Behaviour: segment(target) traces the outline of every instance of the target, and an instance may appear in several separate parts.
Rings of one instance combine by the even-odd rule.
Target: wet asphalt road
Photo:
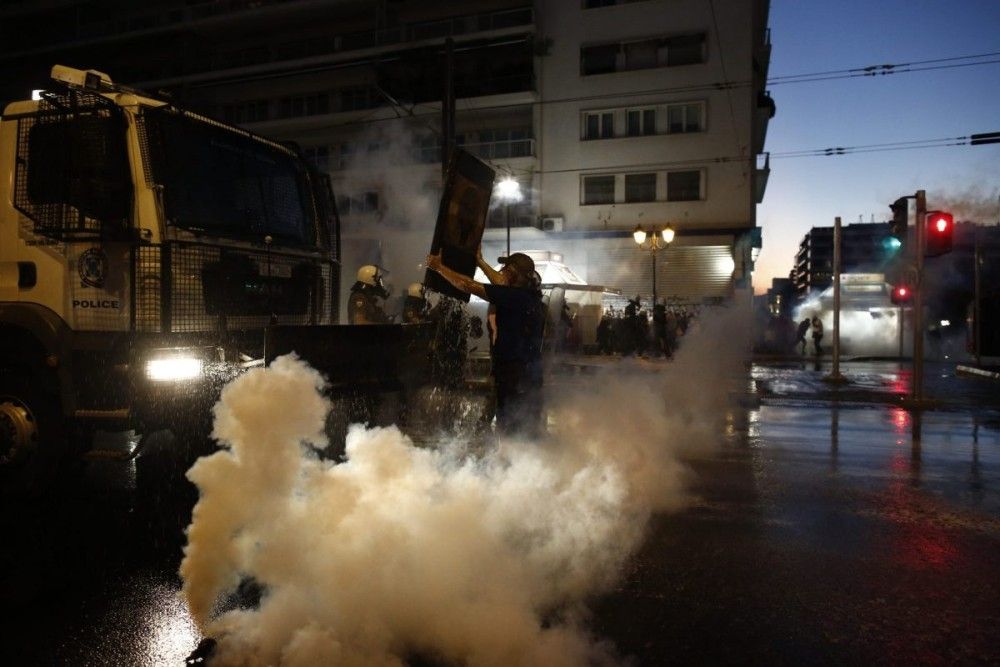
[[[690,462],[697,474],[695,503],[682,513],[655,518],[643,550],[633,560],[619,588],[592,604],[594,634],[614,641],[620,653],[645,666],[670,663],[839,664],[998,664],[1000,657],[995,628],[1000,627],[1000,408],[974,398],[918,414],[887,401],[852,399],[834,404],[809,393],[820,372],[800,365],[755,366],[753,378],[764,398],[732,413],[718,452]],[[61,494],[44,502],[5,502],[0,519],[0,596],[5,602],[0,664],[138,665],[181,664],[200,638],[178,596],[180,552],[193,494],[175,500],[135,493],[135,469],[102,463],[72,476]],[[875,385],[891,388],[906,379],[877,365]],[[997,386],[973,385],[988,399]]]

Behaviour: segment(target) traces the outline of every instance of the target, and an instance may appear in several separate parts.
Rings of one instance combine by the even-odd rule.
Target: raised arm
[[[428,255],[427,260],[427,268],[438,273],[447,281],[458,290],[471,294],[486,300],[486,292],[484,286],[476,281],[466,276],[451,269],[443,264],[441,260],[440,252],[435,255]]]
[[[502,285],[506,282],[503,275],[494,269],[489,263],[485,261],[482,255],[482,250],[481,246],[477,248],[476,257],[477,263],[479,267],[484,273],[492,284],[498,284]]]

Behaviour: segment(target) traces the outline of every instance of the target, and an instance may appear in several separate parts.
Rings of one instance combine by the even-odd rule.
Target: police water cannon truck
[[[0,119],[0,477],[11,486],[36,487],[46,484],[60,460],[88,453],[95,430],[153,430],[206,419],[224,381],[249,366],[265,363],[268,326],[277,322],[301,338],[336,324],[340,278],[339,226],[328,177],[311,168],[293,148],[179,108],[166,101],[117,84],[102,72],[57,66],[51,72],[56,85],[36,99],[8,104]],[[90,455],[133,457],[136,450],[90,451]],[[366,354],[353,350],[348,356],[361,364]],[[357,370],[349,364],[341,369],[348,374]]]

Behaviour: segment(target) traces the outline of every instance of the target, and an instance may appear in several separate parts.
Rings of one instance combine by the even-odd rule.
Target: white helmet
[[[382,287],[381,275],[379,273],[378,267],[374,265],[365,265],[360,267],[357,273],[357,281],[363,284],[375,287]]]
[[[407,289],[407,295],[411,297],[422,299],[424,298],[424,286],[418,282],[414,282],[409,285]]]

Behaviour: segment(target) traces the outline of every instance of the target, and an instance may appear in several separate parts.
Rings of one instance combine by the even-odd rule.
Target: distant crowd
[[[640,299],[637,295],[622,310],[615,310],[612,306],[605,310],[599,323],[596,336],[599,354],[618,354],[624,356],[637,355],[641,356],[672,357],[679,345],[681,338],[687,334],[693,325],[698,313],[696,308],[684,306],[671,306],[658,302],[653,306],[652,313],[642,307]]]

